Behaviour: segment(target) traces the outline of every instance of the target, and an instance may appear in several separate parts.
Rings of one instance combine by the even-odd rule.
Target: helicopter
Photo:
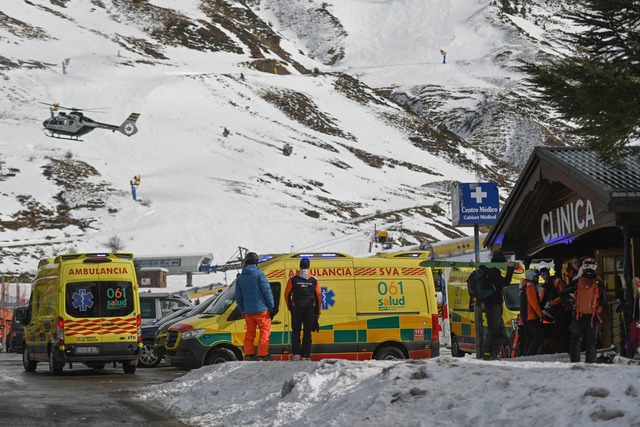
[[[43,122],[44,131],[46,136],[61,139],[80,141],[79,137],[88,133],[97,128],[112,130],[113,132],[118,131],[127,136],[133,136],[138,130],[135,123],[140,115],[139,113],[131,113],[129,116],[120,126],[97,122],[84,115],[82,111],[90,111],[86,109],[72,108],[60,106],[58,103],[50,104],[41,102],[50,107],[51,117]],[[67,112],[58,110],[69,110]]]

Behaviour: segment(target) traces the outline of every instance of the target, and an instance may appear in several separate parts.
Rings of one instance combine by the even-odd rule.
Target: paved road
[[[76,364],[72,370],[65,366],[62,376],[49,375],[47,363],[40,363],[35,373],[24,371],[20,354],[1,352],[0,357],[0,426],[73,426],[82,425],[103,427],[136,425],[141,426],[185,426],[180,422],[172,418],[162,410],[131,399],[137,394],[138,390],[147,386],[169,382],[183,375],[187,372],[164,365],[151,369],[138,369],[134,375],[124,374],[120,364],[114,369],[111,364],[102,370],[95,370]]]

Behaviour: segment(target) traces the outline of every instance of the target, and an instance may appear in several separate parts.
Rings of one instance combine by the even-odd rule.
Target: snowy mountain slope
[[[499,92],[497,83],[515,73],[488,60],[482,34],[499,42],[503,30],[468,24],[490,9],[487,1],[458,2],[412,1],[347,2],[158,0],[127,2],[119,0],[33,0],[3,4],[0,15],[0,94],[0,243],[3,269],[33,271],[36,259],[64,251],[102,251],[114,235],[123,240],[123,249],[137,254],[212,251],[217,262],[224,262],[240,245],[262,253],[296,250],[337,250],[354,253],[366,252],[373,228],[387,228],[400,245],[457,237],[466,231],[451,227],[449,185],[456,181],[494,180],[506,193],[518,171],[496,154],[508,151],[485,142],[484,154],[442,125],[447,110],[459,111],[456,95],[432,116],[411,114],[381,95],[402,93],[401,87],[389,89],[393,81],[403,83],[407,94],[417,86],[445,82],[458,91],[468,82],[470,100],[478,88]],[[140,112],[139,133],[131,138],[99,129],[83,137],[83,142],[52,139],[42,134],[41,123],[50,113],[40,102],[80,108],[111,107],[107,114],[87,113],[92,119],[118,125],[132,112]],[[441,65],[440,47],[464,46],[468,58]],[[132,199],[129,184],[132,175],[142,175],[137,202]],[[412,36],[412,25],[424,30],[431,43]],[[374,47],[370,42],[373,34],[381,34]],[[65,75],[60,65],[69,57]],[[409,64],[385,68],[382,64]],[[471,107],[462,116],[476,114]],[[460,97],[460,104],[472,105]]]

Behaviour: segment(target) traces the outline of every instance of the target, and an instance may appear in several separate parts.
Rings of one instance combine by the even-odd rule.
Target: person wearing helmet
[[[270,285],[266,276],[257,266],[260,257],[254,252],[248,252],[245,257],[245,264],[236,280],[235,296],[238,307],[245,320],[246,330],[244,344],[245,360],[273,360],[269,352],[269,344],[271,320],[277,311]],[[256,358],[254,345],[257,327],[260,331],[257,355]]]
[[[606,290],[603,283],[597,276],[597,262],[593,257],[588,257],[583,260],[582,265],[570,285],[561,292],[560,296],[565,301],[573,301],[573,308],[570,329],[570,345],[569,352],[571,362],[580,362],[580,353],[583,337],[585,338],[586,356],[585,363],[594,363],[596,359],[596,353],[597,337],[602,320],[600,316],[602,309],[607,303]]]
[[[312,337],[311,332],[319,329],[318,323],[321,312],[321,304],[322,298],[319,284],[316,278],[309,274],[310,262],[309,258],[302,257],[299,265],[300,269],[298,274],[291,276],[288,281],[285,291],[285,299],[287,306],[291,313],[292,336],[291,340],[292,346],[292,360],[296,361],[303,360],[310,360]],[[300,339],[301,330],[303,332],[302,345]]]
[[[543,317],[542,309],[540,303],[540,296],[538,292],[537,287],[540,275],[540,271],[531,268],[526,270],[524,283],[526,298],[526,316],[525,323],[528,336],[530,339],[525,354],[527,356],[539,354],[544,338],[542,321]]]

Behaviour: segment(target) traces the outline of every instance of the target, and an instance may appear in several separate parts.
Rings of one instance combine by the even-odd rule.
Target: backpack
[[[467,285],[470,296],[475,297],[478,301],[482,301],[492,296],[495,292],[495,288],[488,274],[488,270],[485,266],[481,266],[473,272],[472,272],[467,280]]]
[[[578,281],[575,291],[575,302],[574,306],[577,320],[582,314],[589,314],[592,316],[591,323],[593,326],[593,318],[599,314],[602,310],[600,303],[599,285],[596,279],[592,279],[581,277]]]

